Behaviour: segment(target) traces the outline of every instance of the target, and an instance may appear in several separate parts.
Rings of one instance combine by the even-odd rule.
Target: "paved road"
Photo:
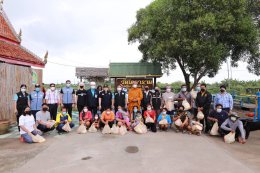
[[[242,162],[234,157],[231,153],[206,136],[191,136],[187,134],[176,133],[172,131],[166,132],[159,132],[155,134],[150,132],[144,135],[138,135],[133,133],[129,133],[125,136],[103,135],[99,133],[92,134],[90,133],[79,135],[75,131],[70,134],[54,136],[44,144],[32,144],[31,147],[42,145],[48,145],[47,148],[40,152],[32,159],[12,171],[19,173],[70,173],[74,172],[81,173],[110,173],[142,173],[154,173],[158,172],[163,173],[170,173],[174,172],[179,173],[206,173],[210,172],[215,173],[228,173],[232,172],[239,173],[247,173],[254,172]],[[125,149],[129,146],[137,146],[139,151],[136,153],[128,153]]]

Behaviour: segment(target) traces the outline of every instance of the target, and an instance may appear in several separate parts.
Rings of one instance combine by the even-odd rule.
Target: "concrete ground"
[[[76,134],[76,128],[70,134],[58,135],[55,131],[46,136],[47,142],[40,144],[28,144],[22,143],[16,138],[0,138],[0,172],[7,172],[28,173],[33,172],[42,173],[53,173],[82,172],[99,173],[114,172],[112,173],[122,172],[126,173],[131,172],[137,173],[142,172],[148,173],[161,172],[166,173],[171,172],[184,173],[189,172],[198,173],[215,172],[213,173],[231,172],[242,173],[259,172],[260,168],[260,131],[252,133],[247,143],[243,145],[237,143],[233,144],[225,144],[219,137],[212,137],[205,135],[199,136],[177,133],[173,131],[153,133],[149,132],[143,135],[138,135],[132,132],[130,132],[124,136],[112,135],[104,135],[99,132],[98,133]]]

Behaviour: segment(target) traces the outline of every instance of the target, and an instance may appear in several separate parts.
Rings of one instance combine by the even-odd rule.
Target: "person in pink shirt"
[[[85,128],[89,128],[91,126],[92,120],[92,115],[91,110],[90,112],[86,106],[85,106],[81,112],[80,113],[80,124],[84,123],[83,124],[87,127]]]
[[[125,125],[126,125],[126,126],[129,130],[131,129],[131,125],[128,111],[124,108],[123,108],[120,106],[118,106],[118,111],[116,113],[116,118],[117,124],[118,126]]]
[[[156,112],[153,110],[151,105],[149,103],[147,106],[147,110],[145,111],[143,117],[144,115],[145,123],[148,129],[151,129],[152,132],[156,132],[157,131],[156,124]]]

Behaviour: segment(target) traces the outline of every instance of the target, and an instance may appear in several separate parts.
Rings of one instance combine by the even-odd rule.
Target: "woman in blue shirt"
[[[159,124],[159,128],[162,130],[166,131],[170,125],[172,123],[171,118],[167,113],[167,109],[165,108],[163,108],[163,109],[157,120],[157,121]]]

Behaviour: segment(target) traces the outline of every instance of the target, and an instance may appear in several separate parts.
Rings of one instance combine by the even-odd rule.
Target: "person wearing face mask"
[[[14,111],[16,115],[17,121],[18,130],[20,131],[19,123],[19,119],[22,114],[23,114],[26,107],[30,106],[30,99],[29,95],[26,91],[27,87],[25,84],[22,84],[20,87],[20,91],[14,95],[14,102],[15,100],[14,107]]]
[[[92,120],[92,113],[88,110],[89,109],[85,106],[81,112],[80,113],[80,124],[84,124],[85,125],[87,129],[91,126]]]
[[[67,109],[69,115],[72,117],[72,109],[75,104],[75,91],[71,86],[71,81],[69,80],[66,81],[66,86],[62,88],[60,92],[61,96],[61,100],[62,102],[61,106],[66,108],[66,111]]]
[[[220,131],[219,131],[221,136],[224,136],[231,132],[231,133],[235,133],[235,137],[238,142],[242,144],[244,144],[246,143],[245,132],[242,121],[239,120],[240,117],[238,116],[236,112],[231,112],[228,119],[225,120],[221,125]]]
[[[53,120],[51,120],[50,113],[48,110],[49,109],[47,104],[45,103],[43,103],[42,106],[42,110],[37,112],[36,115],[36,119],[37,129],[41,130],[44,133],[49,131],[54,130],[55,126],[54,128],[55,121]]]
[[[49,88],[46,92],[45,98],[47,105],[48,103],[49,110],[51,117],[52,120],[56,120],[56,118],[58,106],[60,103],[60,99],[58,90],[55,88],[55,84],[53,83],[50,84],[50,90]]]
[[[58,132],[59,133],[66,132],[62,129],[63,127],[66,123],[70,123],[69,124],[72,129],[74,127],[74,123],[73,123],[71,118],[69,114],[68,115],[66,107],[62,107],[62,112],[57,114],[56,121],[56,125],[57,125],[56,129]]]
[[[196,103],[196,98],[198,93],[200,92],[201,88],[200,89],[200,84],[196,84],[198,85],[193,89],[192,90],[190,93],[192,98],[192,112],[195,116],[197,112],[197,107],[195,101]]]
[[[182,106],[179,106],[176,116],[174,116],[173,121],[174,122],[178,120],[179,118],[181,121],[181,122],[180,126],[178,126],[175,124],[177,134],[181,129],[182,133],[186,133],[188,130],[189,134],[193,133],[191,132],[191,128],[190,124],[191,126],[190,119],[191,121],[190,117],[189,112],[184,110],[184,106],[180,105]]]
[[[131,120],[134,120],[136,118],[137,114],[138,111],[139,113],[138,108],[137,106],[134,106],[133,111],[131,115]]]
[[[114,112],[110,110],[112,109],[108,108],[104,111],[103,112],[101,116],[100,123],[100,128],[102,128],[106,125],[109,125],[111,129],[113,124],[114,124],[115,116]]]
[[[141,101],[143,98],[143,94],[141,88],[138,88],[138,82],[136,81],[134,81],[132,86],[133,87],[129,89],[128,98],[128,109],[131,114],[133,113],[133,109],[135,106],[139,109],[137,110],[140,111],[141,105]]]
[[[146,111],[147,106],[148,104],[152,104],[151,100],[152,98],[151,92],[149,90],[149,86],[145,86],[144,89],[143,94],[143,98],[141,102],[142,111],[144,111],[142,112]]]
[[[202,111],[204,115],[204,119],[203,119],[199,122],[204,125],[202,126],[205,128],[205,132],[206,134],[209,130],[209,125],[207,117],[208,117],[210,110],[212,99],[212,95],[207,91],[206,84],[201,84],[200,88],[201,86],[200,92],[198,92],[195,102],[197,109],[194,110],[194,116],[197,117],[197,113],[200,111]]]
[[[102,86],[100,85],[98,85],[97,88],[98,93],[102,92],[103,90]]]
[[[176,97],[174,93],[172,91],[171,86],[166,86],[166,92],[162,94],[164,95],[162,95],[163,103],[164,107],[168,110],[167,113],[168,115],[173,116],[174,114],[175,107],[174,105],[175,97]]]
[[[160,111],[163,106],[162,103],[163,105],[162,99],[162,95],[161,95],[159,87],[155,87],[155,91],[151,93],[152,100],[151,103],[152,101],[152,105],[153,109],[156,111],[157,118],[160,113]]]
[[[175,98],[178,102],[179,100],[179,105],[182,105],[182,101],[187,100],[190,105],[192,106],[192,99],[191,95],[187,90],[187,86],[188,85],[184,84],[181,86],[181,90],[176,96]]]
[[[111,106],[115,104],[111,103],[113,102],[113,97],[112,93],[109,89],[108,85],[105,84],[103,87],[103,91],[100,92],[99,97],[99,110],[101,110],[101,112],[102,112],[108,108],[109,108],[113,107]]]
[[[38,84],[35,85],[35,89],[32,93],[31,91],[30,98],[30,103],[31,111],[35,119],[36,119],[36,113],[42,109],[42,105],[44,100],[44,94],[41,90],[41,86]]]
[[[86,100],[87,102],[86,91],[84,88],[84,84],[85,85],[82,81],[80,84],[79,82],[79,88],[76,93],[76,103],[79,114],[81,113],[84,107],[85,106],[87,105]]]
[[[33,116],[29,107],[26,107],[24,111],[20,117],[19,120],[20,132],[20,136],[21,134],[20,140],[23,141],[27,143],[33,143],[32,136],[31,138],[30,133],[34,135],[41,135],[42,133],[41,131],[36,128],[35,120]]]
[[[166,131],[169,127],[171,124],[172,123],[171,118],[167,113],[167,109],[165,108],[163,108],[161,113],[158,117],[157,121],[159,125],[159,128],[164,131]],[[164,123],[160,124],[162,123],[159,123],[165,119],[167,122],[168,123]]]
[[[96,83],[92,81],[91,83],[90,81],[90,88],[91,89],[87,90],[87,96],[86,94],[87,100],[87,104],[88,110],[92,112],[92,117],[94,120],[94,115],[98,114],[97,113],[98,103],[99,105],[98,100],[99,93],[98,90],[96,88]]]
[[[154,110],[152,110],[152,107],[149,103],[147,106],[147,109],[144,113],[145,124],[147,127],[148,130],[149,128],[152,132],[156,132],[157,131],[156,124],[156,114]],[[153,119],[153,122],[151,122],[147,123],[146,120],[147,117],[149,117]]]
[[[215,108],[217,104],[222,104],[223,106],[223,110],[228,111],[226,112],[231,112],[233,108],[233,99],[231,95],[231,93],[230,95],[227,91],[226,93],[226,86],[222,85],[220,87],[220,93],[216,94],[215,98],[214,99],[214,108]]]
[[[227,119],[228,119],[228,113],[222,109],[222,105],[221,104],[217,104],[215,110],[211,111],[208,117],[209,123],[209,130],[211,129],[215,122],[217,122],[219,127],[220,127],[223,122]]]
[[[120,84],[119,86],[118,84],[117,89],[114,93],[113,96],[115,112],[119,111],[118,110],[118,106],[120,106],[124,108],[127,108],[127,97],[126,92],[122,90],[122,86]]]

